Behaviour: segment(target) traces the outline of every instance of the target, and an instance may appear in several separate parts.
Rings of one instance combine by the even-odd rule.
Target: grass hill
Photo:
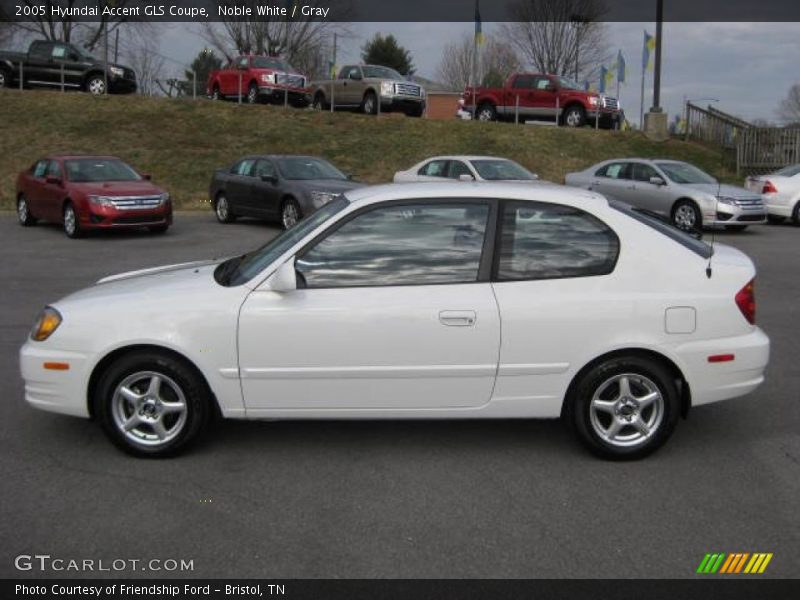
[[[250,106],[233,103],[124,96],[93,97],[86,94],[36,91],[0,90],[0,208],[13,208],[16,174],[44,155],[62,153],[89,153],[117,155],[153,177],[153,181],[169,190],[178,208],[199,208],[205,204],[212,170],[229,165],[240,156],[249,153],[299,153],[323,156],[359,180],[373,183],[390,181],[395,170],[404,169],[425,158],[437,154],[488,154],[512,158],[546,179],[560,182],[565,174],[608,158],[634,156],[661,156],[688,160],[726,181],[734,177],[718,150],[676,140],[653,144],[637,132],[618,132],[456,121],[431,121],[394,116],[373,117],[345,112],[333,114],[261,105]]]

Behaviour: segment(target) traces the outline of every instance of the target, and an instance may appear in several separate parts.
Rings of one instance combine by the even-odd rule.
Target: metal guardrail
[[[800,164],[800,128],[758,128],[752,127],[741,132],[737,140],[737,175],[761,174],[774,171],[791,164]]]
[[[742,131],[746,131],[751,127],[749,123],[711,107],[704,109],[687,101],[686,108],[685,139],[695,139],[727,149],[735,149],[737,144],[737,138]]]

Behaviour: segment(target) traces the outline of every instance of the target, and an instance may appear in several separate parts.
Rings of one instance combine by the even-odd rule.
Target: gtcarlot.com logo
[[[766,569],[773,556],[773,553],[707,553],[696,570],[697,574],[762,574]]]
[[[66,558],[53,557],[47,554],[20,554],[14,560],[15,568],[20,571],[89,572],[151,571],[166,571],[170,572],[179,571],[194,571],[194,559],[175,559],[171,558],[159,559],[117,558],[116,559]]]

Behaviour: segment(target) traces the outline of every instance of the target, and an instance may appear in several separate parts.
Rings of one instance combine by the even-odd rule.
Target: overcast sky
[[[799,46],[797,23],[664,23],[663,43],[662,105],[672,116],[681,112],[684,98],[715,98],[717,108],[749,120],[759,118],[775,121],[778,103],[786,96],[791,85],[800,81],[797,59]],[[418,75],[434,79],[443,48],[447,43],[473,31],[474,23],[352,23],[352,37],[341,41],[337,63],[359,62],[360,46],[376,32],[391,33],[411,52]],[[620,97],[629,119],[637,121],[639,114],[643,29],[654,33],[654,23],[608,23],[609,65],[620,48],[628,64],[628,80],[621,88]],[[179,61],[189,62],[205,43],[192,26],[183,23],[172,25],[168,34],[162,38],[161,52]],[[652,75],[647,73],[645,111],[652,103]],[[483,29],[486,35],[500,35],[497,24],[485,23]],[[710,102],[705,100],[697,102],[703,106]]]

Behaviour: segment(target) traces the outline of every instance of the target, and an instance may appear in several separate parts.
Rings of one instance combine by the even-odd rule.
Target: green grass
[[[456,121],[431,121],[394,116],[377,118],[351,113],[323,113],[279,107],[130,96],[92,97],[86,94],[8,90],[0,90],[0,208],[12,208],[16,174],[44,155],[63,153],[88,153],[117,155],[153,177],[154,182],[170,191],[178,208],[199,208],[207,202],[208,185],[213,171],[248,153],[299,153],[323,156],[359,180],[373,183],[390,181],[395,170],[405,169],[424,158],[438,154],[488,154],[512,158],[546,179],[560,182],[566,172],[581,169],[606,158],[634,156],[659,156],[688,160],[724,180],[732,181],[734,174],[719,151],[691,143],[673,140],[663,143],[650,142],[637,132],[618,132]]]

